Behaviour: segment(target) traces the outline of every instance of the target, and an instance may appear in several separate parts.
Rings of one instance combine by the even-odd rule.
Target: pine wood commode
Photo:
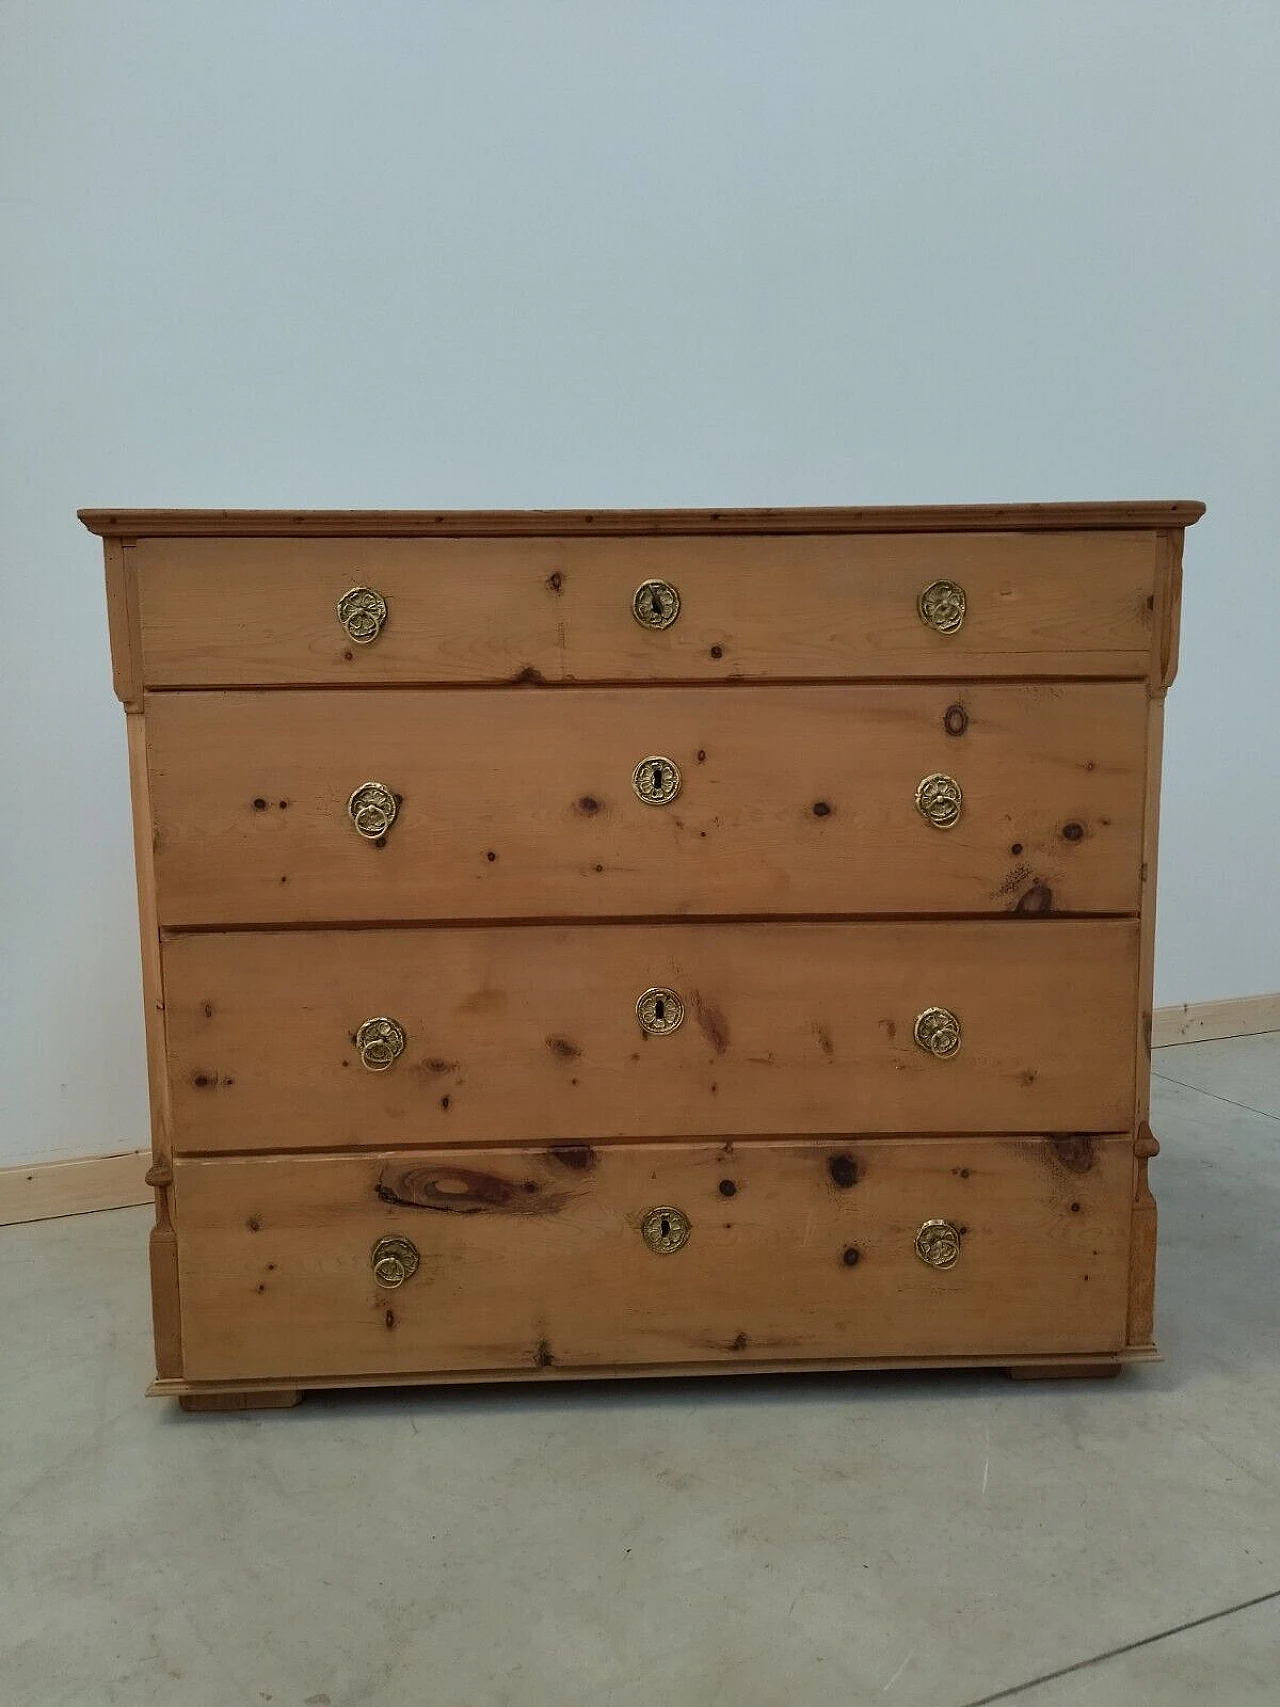
[[[1151,1356],[1156,1212],[1147,1183],[1151,973],[1161,711],[1175,668],[1182,537],[1201,505],[1162,503],[887,510],[446,513],[91,511],[81,517],[104,540],[115,687],[127,711],[141,915],[157,1220],[150,1247],[158,1374],[152,1389],[197,1410],[288,1404],[309,1386],[987,1363],[1021,1374],[1100,1374]]]

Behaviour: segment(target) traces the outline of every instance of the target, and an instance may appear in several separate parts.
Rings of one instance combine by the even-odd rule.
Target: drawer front
[[[1133,913],[1139,905],[1147,698],[1140,684],[950,684],[611,689],[157,694],[149,700],[147,720],[160,918],[170,926],[303,921],[813,913]],[[370,842],[352,820],[351,797],[372,782],[397,801],[386,835]],[[941,829],[921,809],[921,783],[941,775],[958,789],[958,821],[950,825],[951,784],[942,784]],[[659,782],[679,790],[669,802],[653,801],[653,758],[672,761]],[[377,832],[387,821],[374,813],[360,828]]]
[[[465,682],[751,679],[905,675],[1144,676],[1149,669],[1159,534],[1144,531],[1113,532],[487,539],[142,539],[134,546],[143,680],[147,687]],[[961,586],[966,604],[960,625],[942,633],[921,618],[918,596],[940,580]],[[632,609],[638,587],[656,579],[676,589],[679,610],[667,627],[643,627]],[[664,622],[675,606],[663,596],[640,609],[649,621]],[[355,588],[376,596],[344,607],[355,638],[340,620],[339,603]],[[944,629],[954,623],[955,605],[931,605]]]
[[[1126,1130],[1133,1120],[1137,993],[1136,921],[1003,922],[469,927],[187,934],[164,943],[164,979],[175,1148],[188,1152],[755,1133]],[[959,1048],[944,1016],[916,1023],[931,1008],[956,1016]]]
[[[945,1138],[831,1143],[797,1142],[516,1149],[178,1161],[174,1189],[186,1378],[206,1380],[802,1358],[1112,1352],[1124,1345],[1132,1147],[1129,1138]]]

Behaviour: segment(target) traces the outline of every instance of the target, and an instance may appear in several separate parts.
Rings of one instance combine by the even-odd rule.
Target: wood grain
[[[1119,529],[1190,526],[1204,514],[1203,502],[1157,500],[1121,502],[703,509],[460,511],[382,510],[286,510],[83,508],[77,514],[88,530],[104,536],[151,537],[278,535],[363,536],[403,535],[680,534],[897,531]]]
[[[534,1151],[180,1161],[176,1186],[188,1375],[193,1379],[280,1378],[438,1369],[560,1368],[770,1358],[1113,1352],[1124,1344],[1130,1144],[1126,1138],[1091,1140],[1086,1157],[1045,1138],[864,1141],[845,1148],[804,1142],[631,1146],[593,1151],[588,1161]],[[412,1238],[422,1255],[418,1273],[397,1291],[378,1288],[369,1271],[373,1241],[391,1232]],[[663,1257],[648,1250],[638,1228],[653,1204],[680,1206],[693,1224],[685,1249]],[[927,1268],[913,1252],[920,1222],[941,1216],[963,1228],[960,1259],[950,1271]],[[456,1205],[452,1211],[410,1206],[433,1193]]]
[[[563,691],[201,693],[152,697],[147,718],[161,919],[169,926],[359,920],[811,913],[1132,913],[1139,903],[1147,697],[1142,683],[1074,685],[915,685]],[[352,790],[377,779],[403,799],[384,847],[361,840],[346,812]],[[919,780],[939,770],[955,776],[965,793],[960,824],[939,833],[914,805]],[[682,771],[681,793],[665,808],[638,801],[630,784],[635,765],[650,753],[668,755]]]
[[[613,925],[192,934],[165,943],[172,1095],[178,1144],[185,1152],[759,1133],[1132,1130],[1137,929],[1131,921],[992,923]],[[351,1038],[366,1017],[392,1016],[406,1032],[406,1050],[388,1072],[365,1071]],[[930,1004],[952,1008],[964,1029],[960,1054],[940,1061],[913,1042],[915,1017]],[[638,1027],[635,1000],[650,985],[675,988],[687,1006],[680,1030],[653,1038]]]
[[[169,1198],[173,1127],[170,1101],[164,984],[157,912],[152,805],[147,765],[144,718],[139,712],[128,712],[126,719],[142,965],[142,983],[152,1145],[152,1175],[155,1180],[156,1221],[149,1238],[149,1259],[157,1374],[175,1378],[183,1373],[176,1240],[171,1220]]]
[[[153,1196],[143,1181],[150,1153],[134,1150],[117,1153],[87,1156],[54,1162],[0,1167],[0,1226],[148,1203]]]
[[[854,677],[1093,676],[1145,678],[1151,666],[1154,580],[1165,551],[1160,533],[1124,530],[1074,534],[811,535],[731,538],[247,539],[232,546],[219,539],[141,539],[136,547],[144,680],[149,687],[628,681]],[[352,644],[337,619],[337,602],[352,585],[373,586],[386,597],[389,615],[381,635],[369,645]],[[917,593],[937,577],[960,581],[969,607],[960,632],[941,636],[920,621]],[[656,576],[675,583],[682,607],[675,625],[658,633],[638,626],[630,605],[637,585]]]

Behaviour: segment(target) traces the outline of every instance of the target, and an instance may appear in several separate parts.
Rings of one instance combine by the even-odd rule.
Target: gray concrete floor
[[[7,1707],[600,1707],[972,1706],[1001,1700],[1031,1707],[1217,1707],[1280,1702],[1280,1034],[1160,1051],[1154,1124],[1165,1149],[1151,1171],[1162,1214],[1158,1334],[1167,1360],[1105,1383],[1015,1384],[996,1374],[842,1376],[312,1396],[293,1412],[194,1417],[140,1395],[150,1372],[143,1248],[150,1211],[134,1210],[0,1229],[0,1701]]]

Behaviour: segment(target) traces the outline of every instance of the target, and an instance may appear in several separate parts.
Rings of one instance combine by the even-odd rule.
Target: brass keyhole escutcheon
[[[636,589],[632,599],[632,611],[637,622],[643,627],[653,630],[662,630],[671,626],[678,618],[680,611],[680,598],[677,589],[667,581],[660,579],[651,579],[644,582]]]
[[[378,841],[385,835],[397,817],[398,805],[395,795],[379,782],[368,782],[357,788],[350,797],[347,811],[358,833],[366,840]]]
[[[636,1002],[636,1015],[643,1030],[652,1035],[665,1035],[675,1031],[684,1019],[684,1005],[680,996],[672,989],[665,987],[653,987],[643,992]]]
[[[376,640],[382,629],[388,614],[386,601],[378,591],[369,587],[357,586],[348,590],[338,602],[337,610],[339,620],[349,639],[359,645],[366,645]]]
[[[657,1254],[671,1254],[682,1249],[690,1237],[691,1224],[686,1214],[678,1208],[671,1206],[657,1206],[648,1210],[644,1216],[641,1227],[641,1233],[647,1247]]]
[[[933,582],[923,589],[917,599],[918,614],[923,622],[940,634],[950,634],[959,630],[965,618],[967,603],[964,588],[957,583],[940,579]]]
[[[656,805],[664,805],[675,799],[681,788],[681,772],[673,760],[661,755],[651,755],[641,760],[632,772],[632,786],[637,798],[646,803]]]
[[[380,1072],[388,1070],[404,1050],[406,1039],[404,1031],[396,1020],[380,1015],[364,1021],[355,1034],[355,1042],[363,1067],[372,1072]]]
[[[960,1254],[960,1234],[955,1225],[944,1219],[929,1219],[922,1223],[915,1236],[914,1245],[915,1252],[921,1261],[932,1268],[943,1269],[954,1267]]]
[[[934,829],[945,830],[954,827],[960,818],[963,801],[963,793],[957,780],[944,773],[934,773],[923,778],[917,788],[915,796],[916,809]]]
[[[934,1006],[926,1009],[917,1016],[914,1026],[914,1037],[917,1044],[936,1058],[945,1059],[952,1057],[958,1052],[961,1041],[961,1027],[957,1016],[947,1008]]]
[[[393,1235],[379,1238],[371,1250],[371,1266],[377,1284],[384,1289],[394,1289],[404,1284],[417,1270],[420,1259],[418,1250],[412,1241],[402,1236]]]

